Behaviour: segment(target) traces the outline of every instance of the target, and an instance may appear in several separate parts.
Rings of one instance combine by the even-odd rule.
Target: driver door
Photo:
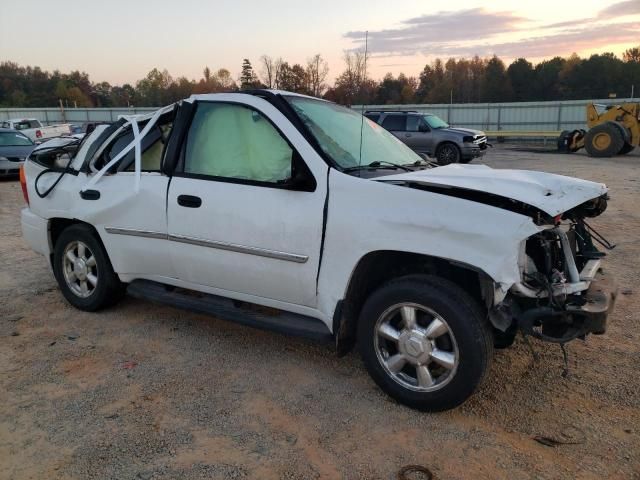
[[[236,293],[314,307],[316,299],[316,278],[318,270],[326,186],[326,182],[316,181],[298,153],[306,147],[288,139],[276,125],[285,118],[265,101],[260,110],[244,104],[216,101],[198,101],[182,148],[181,159],[170,183],[168,195],[168,228],[172,261],[179,278],[189,283],[217,288],[221,295],[232,296]],[[292,177],[309,176],[307,186],[292,184]]]

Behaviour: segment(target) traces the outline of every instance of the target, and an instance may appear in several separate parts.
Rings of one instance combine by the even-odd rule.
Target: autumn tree
[[[308,83],[308,87],[307,89],[312,96],[320,97],[327,88],[325,82],[329,71],[328,64],[319,53],[311,58],[307,60],[306,72]]]

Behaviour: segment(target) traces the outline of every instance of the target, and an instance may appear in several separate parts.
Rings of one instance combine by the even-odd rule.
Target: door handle
[[[189,208],[198,208],[202,205],[202,200],[200,197],[189,195],[179,195],[177,198],[177,203],[181,206]]]
[[[404,138],[410,138],[412,135],[408,133],[407,132],[404,136],[406,137]]]

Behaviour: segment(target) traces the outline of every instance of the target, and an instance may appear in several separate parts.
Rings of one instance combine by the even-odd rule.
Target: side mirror
[[[430,131],[430,129],[425,123],[421,123],[419,126],[419,132],[421,132],[425,133]]]

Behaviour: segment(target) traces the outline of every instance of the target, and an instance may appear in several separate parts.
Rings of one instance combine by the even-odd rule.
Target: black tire
[[[589,130],[585,137],[585,148],[590,156],[603,158],[604,157],[611,157],[617,155],[624,145],[624,137],[617,125],[611,122],[607,122],[596,126]]]
[[[68,227],[60,234],[54,247],[53,269],[55,277],[66,300],[76,308],[86,311],[96,311],[112,305],[122,298],[124,291],[124,286],[115,273],[103,245],[91,227],[83,224],[76,224]],[[80,257],[78,247],[79,242],[84,245],[84,250],[90,252],[85,255],[94,258],[93,267],[87,267],[88,262],[82,263],[79,271],[84,278],[84,282],[87,287],[88,292],[85,297],[80,293],[74,292],[73,288],[81,289],[81,280],[73,273],[75,280],[68,283],[65,271],[65,258],[68,249],[76,258]],[[95,286],[89,281],[87,271],[97,280]],[[82,271],[82,265],[86,270]]]
[[[625,142],[625,143],[622,148],[618,153],[618,155],[624,155],[631,152],[635,147],[634,145]]]
[[[357,335],[359,349],[368,372],[381,389],[401,403],[416,409],[426,411],[440,411],[450,409],[460,405],[472,394],[481,383],[489,370],[493,355],[493,337],[490,327],[477,302],[459,287],[450,281],[431,275],[410,275],[393,280],[375,291],[366,301],[360,313]],[[434,376],[435,382],[429,391],[419,391],[417,366],[406,363],[399,375],[405,375],[405,370],[415,372],[416,384],[413,389],[403,385],[396,375],[389,373],[382,363],[382,358],[390,359],[393,355],[389,352],[387,357],[381,354],[379,346],[382,338],[378,332],[379,320],[387,318],[386,314],[401,303],[427,309],[424,315],[420,310],[415,316],[419,331],[429,330],[430,322],[439,317],[445,321],[448,329],[446,334],[439,336],[434,342],[442,340],[457,347],[457,364],[443,381]],[[406,338],[406,329],[400,336]],[[435,365],[430,358],[426,363]],[[440,366],[435,364],[436,371]],[[433,344],[439,348],[443,346]]]
[[[570,140],[570,136],[573,132],[568,130],[563,130],[558,138],[557,143],[557,148],[560,153],[570,153],[569,144]]]
[[[449,142],[445,142],[438,146],[436,153],[436,157],[439,165],[447,165],[453,163],[460,163],[461,154],[460,149],[454,144]]]

